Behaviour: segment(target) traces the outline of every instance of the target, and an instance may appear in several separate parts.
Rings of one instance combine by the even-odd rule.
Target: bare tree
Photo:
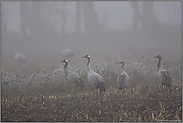
[[[144,32],[150,33],[149,32],[153,31],[153,28],[154,30],[157,26],[159,24],[154,12],[154,8],[153,7],[154,3],[151,1],[145,1],[147,2],[143,2],[142,9],[143,14],[142,12],[141,23],[143,33]]]
[[[63,2],[63,8],[61,13],[62,19],[62,28],[61,26],[62,33],[65,33],[65,27],[66,23],[65,25],[66,21],[66,7],[65,9],[66,4],[65,1],[61,1]]]
[[[76,3],[76,24],[75,22],[76,26],[74,27],[76,27],[76,31],[77,33],[81,33],[81,3],[82,2],[78,1]]]
[[[83,15],[84,23],[86,31],[86,32],[92,34],[90,33],[100,32],[104,30],[103,26],[99,23],[98,19],[98,15],[96,11],[94,9],[94,2],[92,1],[86,1],[88,2],[83,2]]]
[[[139,6],[137,1],[130,1],[130,4],[132,8],[134,13],[133,14],[133,29],[135,32],[139,31],[138,23],[140,22],[140,15],[139,10]]]
[[[42,13],[41,9],[42,7],[42,3],[40,2],[31,2],[31,4],[28,2],[20,2],[20,6],[21,18],[21,29],[22,35],[27,35],[27,30],[28,28],[32,36],[39,35],[41,32],[42,34]]]
[[[32,5],[30,13],[30,17],[31,17],[29,21],[30,21],[30,23],[29,27],[31,31],[32,35],[39,35],[41,34],[43,30],[41,29],[43,29],[42,26],[42,10],[41,12],[42,6],[42,2],[40,1],[35,1],[37,2],[32,2]]]
[[[21,36],[27,36],[27,28],[29,24],[28,23],[28,22],[30,18],[29,19],[30,11],[29,2],[20,2],[20,9],[21,17],[20,15],[21,21]]]

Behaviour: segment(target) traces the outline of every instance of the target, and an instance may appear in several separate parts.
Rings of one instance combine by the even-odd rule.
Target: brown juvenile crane
[[[121,74],[117,77],[117,85],[120,90],[122,90],[127,87],[129,78],[128,73],[127,75],[126,71],[123,70],[124,65],[125,65],[124,61],[120,60],[122,61],[115,63],[118,64],[122,64],[122,66],[121,70],[122,70]]]
[[[162,59],[161,55],[158,55],[153,57],[154,58],[158,58],[159,59],[158,62],[157,66],[158,70],[157,73],[158,71],[158,76],[163,87],[164,84],[165,85],[168,87],[171,87],[171,82],[172,84],[171,80],[171,76],[168,71],[161,67],[161,63],[160,65]]]

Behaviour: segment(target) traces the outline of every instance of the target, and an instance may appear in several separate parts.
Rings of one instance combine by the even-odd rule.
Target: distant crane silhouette
[[[171,87],[171,82],[172,84],[171,80],[171,76],[168,71],[167,71],[161,67],[161,63],[160,65],[162,59],[161,55],[157,55],[157,56],[152,57],[154,58],[158,58],[159,59],[158,62],[157,66],[158,70],[157,73],[158,71],[158,76],[163,87],[163,85],[166,85],[167,87]]]
[[[105,92],[105,82],[101,75],[100,75],[92,70],[90,65],[90,61],[91,57],[88,55],[85,56],[81,57],[83,58],[87,58],[88,59],[87,66],[88,67],[87,71],[88,81],[92,86],[94,89],[99,89],[100,93],[100,96],[102,92]]]
[[[69,58],[74,57],[74,54],[72,50],[70,49],[64,49],[62,52],[63,59],[64,58]]]
[[[20,69],[22,64],[26,62],[25,57],[26,56],[21,53],[15,52],[15,56],[14,57],[19,63],[19,71]]]
[[[122,61],[120,61],[115,64],[122,64],[122,70],[121,74],[117,77],[117,85],[120,90],[122,90],[127,87],[129,78],[128,73],[127,75],[126,71],[123,70],[124,65],[125,65],[124,61],[120,60]]]
[[[26,62],[25,59],[25,55],[24,55],[21,53],[14,52],[17,54],[13,57],[17,60],[17,61],[21,63],[25,63]]]
[[[82,80],[77,73],[72,71],[68,71],[67,67],[68,63],[68,61],[69,60],[65,59],[62,61],[60,61],[65,63],[64,69],[64,72],[68,80],[74,87],[74,96],[75,94],[75,89],[76,91],[75,86],[80,86],[81,88],[82,89],[84,85],[83,81]]]

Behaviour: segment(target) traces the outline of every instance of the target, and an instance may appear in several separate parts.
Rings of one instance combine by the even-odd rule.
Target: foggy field
[[[17,122],[26,121],[59,122],[63,121],[80,122],[84,121],[95,122],[117,122],[121,121],[130,122],[182,122],[182,70],[181,47],[182,22],[181,13],[181,7],[179,2],[152,2],[132,2],[126,1],[122,2],[118,1],[77,2],[72,1],[68,2],[52,1],[54,2],[8,2],[2,1],[2,56],[1,85],[1,121]],[[105,92],[97,96],[88,81],[87,74],[87,59],[82,59],[82,57],[88,54],[91,56],[91,68],[96,72],[102,76],[105,82]],[[69,61],[68,69],[79,74],[84,83],[84,88],[76,87],[76,93],[74,93],[74,87],[69,82],[64,73],[64,56],[68,56],[62,52],[66,49],[72,50],[70,57],[65,58]],[[162,55],[161,66],[171,74],[172,83],[171,87],[161,86],[157,73],[158,69],[157,67],[158,59],[152,58],[158,54]],[[129,76],[129,82],[126,88],[122,91],[117,88],[117,78],[121,73],[121,65],[115,63],[122,60],[125,62],[124,69]]]
[[[78,72],[80,76],[83,80],[85,85],[82,90],[78,87],[76,88],[77,92],[76,96],[74,98],[72,86],[68,83],[63,71],[64,63],[59,63],[62,59],[61,53],[64,48],[57,46],[44,45],[44,48],[31,50],[27,48],[27,50],[20,50],[26,55],[26,63],[23,63],[19,70],[19,64],[14,58],[14,53],[12,48],[12,52],[3,52],[2,67],[2,98],[1,102],[2,106],[2,121],[82,121],[160,121],[182,121],[182,93],[181,70],[181,57],[180,48],[178,49],[170,47],[159,49],[155,46],[151,47],[149,45],[142,47],[129,42],[124,47],[122,41],[120,46],[114,43],[110,46],[108,43],[103,46],[98,45],[90,47],[81,45],[82,49],[78,46],[70,46],[76,55],[74,57],[68,59],[70,68],[73,71],[80,68]],[[96,96],[87,80],[86,67],[87,60],[81,58],[82,56],[90,53],[91,59],[91,66],[94,71],[99,73],[104,79],[106,83],[106,92],[101,95]],[[161,53],[163,66],[172,76],[172,87],[170,88],[171,92],[165,88],[161,89],[157,74],[157,59],[153,59],[152,57]],[[124,60],[126,64],[124,68],[130,77],[128,86],[122,94],[117,88],[116,78],[120,73],[121,66],[115,63],[121,60]]]

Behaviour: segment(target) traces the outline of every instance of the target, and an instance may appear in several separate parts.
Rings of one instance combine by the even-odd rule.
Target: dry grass
[[[48,121],[52,122],[57,121],[80,121],[78,122],[87,121],[93,122],[97,121],[116,122],[122,121],[131,122],[145,121],[158,122],[165,121],[182,122],[182,86],[180,69],[176,62],[170,59],[168,64],[163,65],[170,68],[174,65],[174,69],[170,70],[172,75],[172,87],[169,89],[161,88],[156,74],[157,69],[155,64],[147,59],[143,61],[135,62],[137,61],[126,62],[125,70],[126,70],[130,77],[128,87],[122,92],[117,89],[116,79],[120,72],[120,67],[113,62],[98,62],[92,61],[92,65],[94,70],[102,75],[106,83],[106,92],[97,97],[94,93],[90,85],[87,81],[87,75],[83,66],[78,73],[84,81],[85,87],[81,90],[80,88],[76,88],[76,97],[73,96],[73,88],[67,81],[63,73],[62,67],[58,69],[62,70],[56,74],[52,75],[53,71],[49,72],[43,69],[38,73],[33,75],[22,74],[18,72],[10,72],[2,71],[2,98],[1,102],[2,106],[2,114],[1,121]]]
[[[142,88],[138,86],[135,88],[127,88],[123,93],[117,89],[112,87],[106,92],[101,95],[97,96],[92,93],[88,92],[78,93],[75,97],[71,94],[68,95],[64,94],[60,94],[49,96],[39,95],[32,97],[22,97],[16,98],[12,100],[3,99],[1,102],[2,106],[2,121],[48,121],[52,122],[56,121],[58,122],[65,121],[78,122],[86,121],[93,122],[98,121],[113,122],[126,121],[124,122],[132,121],[130,122],[146,121],[144,122],[153,121],[167,121],[182,122],[182,89],[179,87],[170,89],[171,91],[167,91],[158,87],[148,87]]]
[[[54,46],[49,45],[43,49],[32,50],[31,41],[25,53],[27,62],[21,66],[19,71],[19,65],[13,58],[13,47],[10,52],[9,49],[3,49],[2,60],[2,70],[1,75],[2,79],[1,86],[2,93],[1,100],[1,120],[4,121],[78,121],[88,121],[92,122],[97,121],[115,122],[122,121],[129,121],[133,122],[137,121],[154,121],[159,122],[163,121],[182,122],[182,95],[181,56],[180,49],[171,48],[171,46],[162,48],[161,46],[157,47],[147,46],[142,43],[141,48],[136,47],[137,44],[131,43],[127,43],[121,48],[123,42],[118,39],[120,41],[113,43],[112,47],[105,45],[106,42],[101,45],[86,47],[79,46],[74,49],[76,55],[75,58],[68,60],[74,72],[77,68],[81,68],[79,74],[83,80],[85,85],[83,89],[76,88],[77,93],[75,97],[73,95],[73,88],[67,81],[62,71],[54,77],[52,74],[60,65],[63,66],[59,61],[63,60],[60,56],[62,49],[57,41]],[[81,59],[80,57],[89,53],[92,58],[91,63],[92,69],[102,75],[106,83],[106,92],[98,96],[94,95],[91,86],[87,81],[86,66],[86,60]],[[162,62],[166,64],[162,66],[172,74],[172,86],[170,90],[165,88],[161,89],[157,76],[156,60],[152,58],[154,56],[160,53],[163,58]],[[124,68],[130,77],[128,87],[122,92],[117,89],[116,79],[120,72],[120,65],[114,64],[120,60],[124,60],[126,64]],[[140,59],[144,56],[144,61]],[[131,41],[130,39],[125,42]],[[85,42],[86,45],[89,42]]]

